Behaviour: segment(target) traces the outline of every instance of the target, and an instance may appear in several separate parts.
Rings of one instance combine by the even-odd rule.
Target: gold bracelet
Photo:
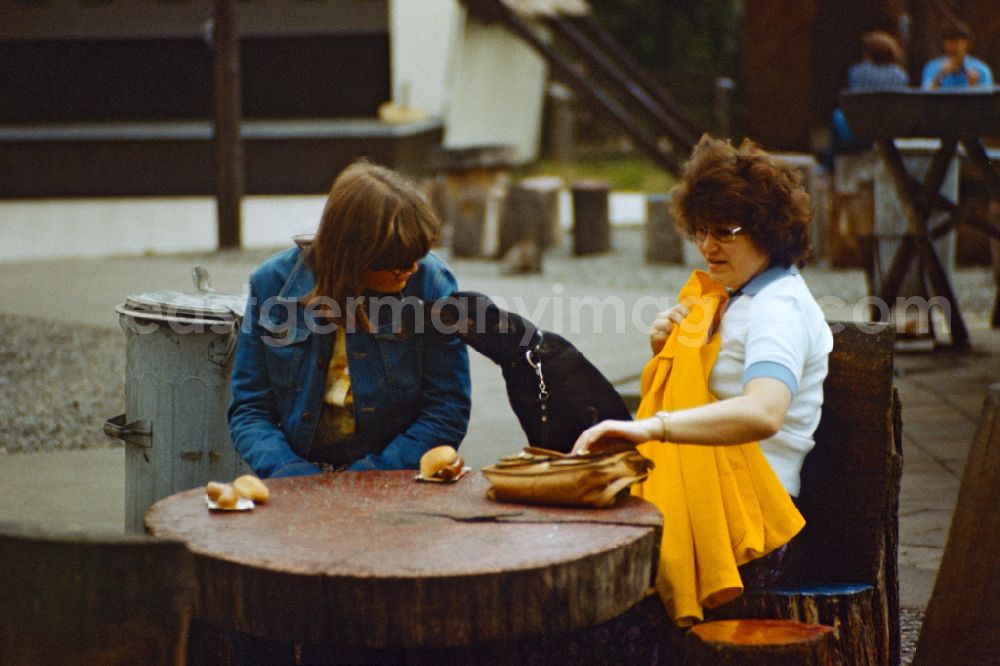
[[[670,430],[670,412],[666,411],[659,411],[654,414],[661,421],[662,427],[662,434],[661,441],[668,441]]]

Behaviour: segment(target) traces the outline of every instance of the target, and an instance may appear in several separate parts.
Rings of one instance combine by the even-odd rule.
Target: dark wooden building
[[[124,0],[93,2],[81,0],[0,0],[0,173],[0,197],[205,194],[214,193],[212,135],[213,95],[211,31],[213,0]],[[430,148],[441,140],[440,122],[435,120],[396,125],[378,122],[378,106],[391,99],[389,0],[258,0],[238,3],[246,193],[324,193],[338,170],[360,154],[412,173],[422,169]]]

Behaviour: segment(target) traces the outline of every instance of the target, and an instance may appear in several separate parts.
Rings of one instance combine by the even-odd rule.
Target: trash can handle
[[[127,414],[123,413],[105,420],[103,430],[106,435],[143,448],[152,448],[152,425],[146,420],[137,420],[125,424]]]
[[[209,356],[209,360],[213,363],[221,367],[225,367],[235,350],[239,335],[238,328],[234,328],[229,333],[225,339],[213,341],[210,345]]]

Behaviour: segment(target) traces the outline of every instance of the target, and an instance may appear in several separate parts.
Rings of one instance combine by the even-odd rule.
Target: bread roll
[[[454,478],[460,473],[464,464],[455,449],[451,446],[443,445],[428,450],[420,459],[420,473],[423,478],[428,479],[436,477],[446,479]]]
[[[233,482],[233,486],[239,495],[250,499],[257,503],[266,503],[269,498],[269,490],[265,484],[257,477],[248,474],[238,478]]]
[[[214,481],[210,481],[206,486],[205,491],[206,496],[212,501],[216,501],[226,488],[228,484],[226,484]]]
[[[222,492],[215,500],[217,507],[224,509],[235,509],[237,505],[240,496],[233,487],[233,486],[226,484]]]

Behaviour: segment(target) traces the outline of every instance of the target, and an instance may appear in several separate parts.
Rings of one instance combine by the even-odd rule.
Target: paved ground
[[[896,383],[903,401],[905,461],[901,502],[901,599],[904,607],[922,608],[928,600],[947,534],[966,454],[974,432],[987,385],[1000,378],[1000,332],[988,329],[981,305],[993,295],[980,293],[984,277],[977,273],[958,277],[967,283],[980,311],[968,313],[973,345],[969,352],[898,353]],[[644,326],[656,306],[648,300],[654,291],[671,298],[690,269],[680,267],[657,269],[642,265],[640,233],[615,230],[616,251],[604,257],[575,259],[559,251],[547,259],[545,275],[505,277],[493,261],[453,261],[463,288],[479,290],[506,299],[514,308],[571,338],[618,386],[630,391],[647,356]],[[0,313],[36,318],[50,326],[94,325],[118,331],[115,307],[130,293],[164,289],[191,291],[190,268],[195,262],[207,266],[220,293],[240,293],[248,272],[266,253],[253,251],[204,255],[159,256],[45,260],[0,263]],[[0,519],[100,531],[121,531],[124,520],[124,454],[122,448],[93,448],[81,450],[0,455]],[[471,433],[462,450],[473,467],[485,465],[523,445],[523,437],[506,402],[498,367],[473,354],[474,407]],[[825,298],[829,318],[851,318],[851,300],[864,292],[863,280],[858,272],[806,271],[806,277],[816,294]]]

